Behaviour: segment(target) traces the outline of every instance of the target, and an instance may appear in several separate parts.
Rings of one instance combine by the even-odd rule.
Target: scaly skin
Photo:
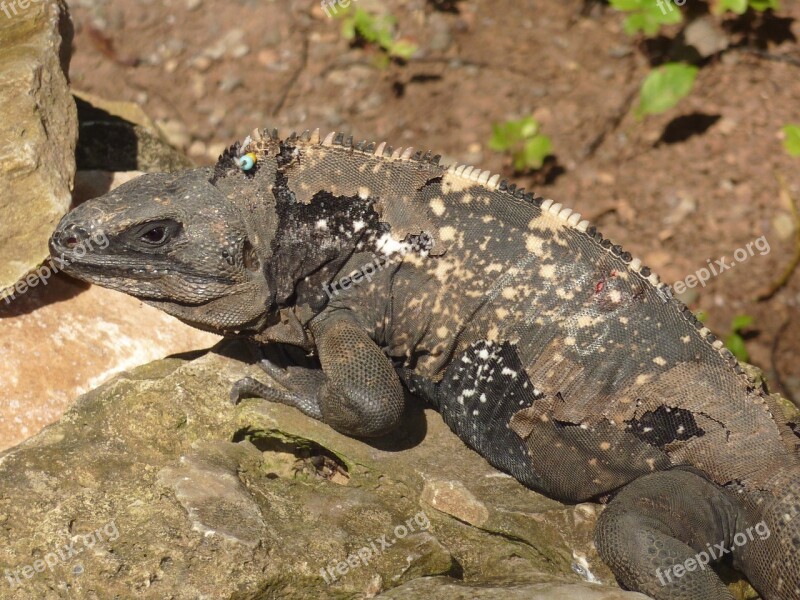
[[[378,436],[399,425],[403,407],[402,383],[437,407],[450,428],[489,461],[539,492],[567,502],[614,498],[598,524],[597,548],[623,584],[659,599],[731,598],[711,568],[673,569],[717,543],[732,550],[734,561],[767,600],[800,598],[800,473],[795,436],[779,412],[743,372],[734,358],[642,263],[606,240],[576,214],[470,169],[442,167],[429,158],[330,136],[320,143],[318,133],[279,140],[275,132],[256,132],[226,152],[214,168],[144,176],[67,214],[51,240],[52,251],[72,261],[68,271],[82,279],[127,292],[195,326],[225,334],[245,334],[258,341],[291,343],[318,352],[323,373],[263,366],[290,386],[290,392],[272,390],[251,379],[237,383],[232,395],[254,394],[291,405],[351,436]],[[110,244],[78,257],[80,243],[102,231]],[[255,167],[243,170],[237,161],[248,152],[256,159]],[[737,547],[737,532],[751,536]]]

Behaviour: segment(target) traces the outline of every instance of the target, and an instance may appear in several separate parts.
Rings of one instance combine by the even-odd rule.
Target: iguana
[[[766,600],[800,598],[800,466],[797,437],[773,400],[750,380],[734,357],[649,268],[607,239],[578,214],[470,166],[439,166],[439,156],[351,140],[338,133],[320,139],[319,131],[280,138],[275,130],[258,130],[226,151],[214,167],[145,175],[70,211],[51,238],[51,251],[68,261],[67,273],[132,295],[200,329],[299,346],[317,355],[322,370],[262,364],[285,391],[245,378],[233,386],[232,399],[253,395],[288,404],[346,434],[358,437],[380,436],[400,425],[404,409],[404,386],[433,405],[454,432],[493,465],[541,494],[569,503],[597,500],[608,502],[595,530],[598,551],[623,586],[662,599],[731,599],[731,593],[707,563],[731,558]],[[86,251],[85,242],[102,232],[110,244]]]

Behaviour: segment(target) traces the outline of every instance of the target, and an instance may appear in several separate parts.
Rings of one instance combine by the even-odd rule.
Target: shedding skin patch
[[[635,436],[645,442],[659,448],[664,449],[669,445],[679,441],[683,441],[702,436],[706,433],[697,423],[691,411],[672,407],[660,406],[656,410],[646,412],[639,417],[626,422],[626,428]]]

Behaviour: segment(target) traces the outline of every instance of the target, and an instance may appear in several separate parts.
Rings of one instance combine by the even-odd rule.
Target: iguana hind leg
[[[732,594],[709,565],[724,552],[721,547],[731,549],[730,541],[743,521],[733,499],[721,488],[693,470],[677,468],[645,475],[625,486],[612,501],[600,517],[595,535],[595,541],[600,555],[625,587],[648,594],[657,600],[733,600]]]
[[[323,372],[297,367],[282,370],[268,361],[263,361],[261,365],[272,377],[288,388],[288,392],[267,386],[251,378],[246,378],[236,383],[230,393],[235,404],[241,396],[251,395],[293,406],[308,415],[324,422],[342,433],[357,437],[375,437],[389,432],[398,424],[404,409],[404,395],[400,381],[389,359],[356,322],[348,311],[337,311],[330,315],[320,315],[311,325]]]

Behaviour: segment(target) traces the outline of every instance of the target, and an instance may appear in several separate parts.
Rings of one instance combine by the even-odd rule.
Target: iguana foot
[[[308,416],[319,420],[323,419],[319,404],[319,392],[325,379],[324,374],[316,370],[294,367],[284,370],[265,359],[259,362],[259,366],[274,379],[291,391],[285,391],[266,385],[255,379],[250,377],[243,378],[234,384],[230,393],[230,400],[236,406],[243,397],[257,397],[269,401],[282,403],[296,408]],[[309,373],[294,374],[294,370]]]
[[[374,437],[388,433],[400,422],[404,408],[404,396],[401,384],[392,364],[382,351],[368,336],[362,327],[355,323],[348,311],[340,311],[335,314],[325,316],[312,323],[311,328],[314,334],[319,355],[322,371],[300,367],[290,367],[284,370],[267,360],[262,360],[259,364],[270,376],[290,391],[285,391],[269,387],[250,377],[237,381],[231,392],[231,400],[236,404],[243,395],[251,395],[295,407],[307,415],[324,422],[340,432],[353,437]]]
[[[623,488],[605,510],[598,521],[595,540],[600,555],[625,587],[647,594],[658,600],[733,600],[733,596],[709,565],[719,558],[723,548],[731,549],[731,539],[743,523],[733,501],[723,489],[693,470],[679,468],[669,471],[660,471],[640,477]]]

